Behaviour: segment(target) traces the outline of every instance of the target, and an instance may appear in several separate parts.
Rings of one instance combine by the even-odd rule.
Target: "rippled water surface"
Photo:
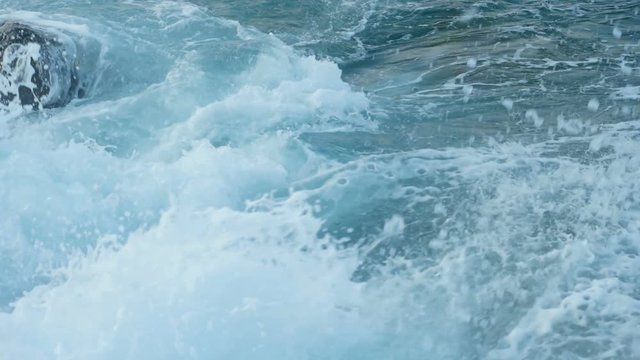
[[[13,107],[0,113],[0,359],[639,359],[640,351],[640,4],[636,1],[463,1],[337,0],[265,1],[136,1],[0,0],[0,22],[22,22],[72,40],[79,52],[73,58],[87,88],[86,95],[64,107],[39,111]]]

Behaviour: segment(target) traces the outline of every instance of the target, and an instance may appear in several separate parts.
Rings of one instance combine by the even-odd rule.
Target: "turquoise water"
[[[37,112],[13,108],[0,114],[0,359],[640,359],[640,4],[632,1],[575,3],[563,1],[295,1],[136,1],[0,0],[0,21],[17,21],[45,28],[76,43],[78,71],[89,86],[86,96],[60,108]]]

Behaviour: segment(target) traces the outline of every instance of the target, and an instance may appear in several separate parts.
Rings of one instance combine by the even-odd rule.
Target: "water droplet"
[[[477,60],[474,58],[469,58],[467,62],[467,66],[471,69],[475,68],[477,65]]]
[[[539,127],[543,125],[544,121],[544,118],[539,116],[536,110],[530,109],[531,110],[527,110],[525,114],[525,118],[528,120],[533,121],[535,127]]]
[[[622,35],[622,33],[620,29],[616,27],[615,26],[612,32],[612,33],[615,38],[620,39]]]
[[[504,98],[506,99],[502,99],[501,104],[509,111],[511,111],[513,107],[514,101],[508,98]]]

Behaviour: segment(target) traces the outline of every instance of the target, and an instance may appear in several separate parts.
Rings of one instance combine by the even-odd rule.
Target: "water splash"
[[[522,9],[490,2],[465,6],[388,2],[325,2],[319,7],[344,16],[317,17],[318,43],[305,42],[315,31],[290,31],[282,18],[275,36],[250,27],[266,25],[241,15],[244,9],[220,2],[208,8],[175,1],[72,4],[59,16],[62,0],[47,3],[10,1],[1,14],[69,32],[90,43],[97,73],[91,95],[66,107],[0,120],[0,293],[0,347],[7,358],[152,359],[162,358],[323,359],[479,359],[546,358],[632,359],[639,356],[640,295],[638,291],[640,210],[637,183],[640,125],[635,119],[635,27],[625,16],[604,24],[587,20],[608,40],[595,45],[600,54],[568,43],[552,49],[542,44],[585,35],[570,21],[581,21],[597,11],[613,15],[630,7],[609,8],[599,3],[570,6],[533,2]],[[474,28],[506,41],[492,49],[462,35]],[[556,96],[569,96],[576,111],[557,106]],[[445,110],[453,114],[440,123],[435,120]],[[397,35],[409,27],[416,30],[406,37]],[[532,82],[520,83],[521,74],[529,74]],[[438,145],[425,141],[427,129]],[[585,92],[567,93],[575,84]],[[409,61],[419,51],[425,57]]]

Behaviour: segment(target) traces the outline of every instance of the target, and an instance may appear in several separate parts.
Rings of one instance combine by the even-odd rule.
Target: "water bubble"
[[[477,64],[477,60],[475,58],[471,58],[467,60],[467,66],[471,69],[472,69],[476,68]]]

